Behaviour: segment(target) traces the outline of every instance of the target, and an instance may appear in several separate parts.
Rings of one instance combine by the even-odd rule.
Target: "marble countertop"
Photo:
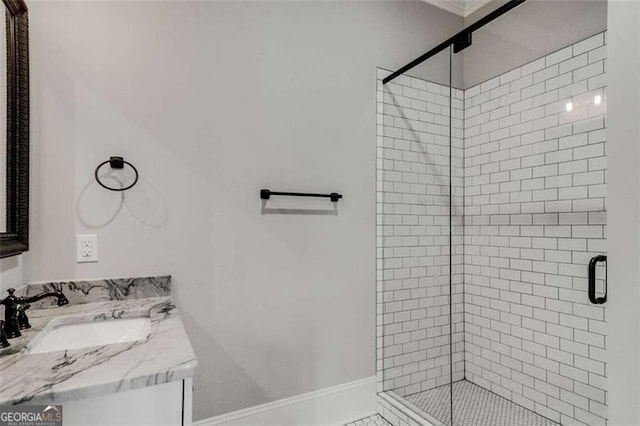
[[[197,363],[193,350],[175,305],[169,296],[90,302],[60,307],[32,308],[27,311],[32,328],[22,331],[22,337],[10,339],[11,346],[0,352],[0,405],[15,404],[38,404],[61,403],[66,401],[94,397],[193,377]],[[143,316],[149,316],[151,325],[149,337],[143,340],[29,355],[29,343],[55,319],[55,323],[96,321]]]

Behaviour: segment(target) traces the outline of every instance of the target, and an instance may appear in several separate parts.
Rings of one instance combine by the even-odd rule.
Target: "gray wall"
[[[462,27],[462,19],[420,2],[30,2],[32,102],[32,185],[31,250],[25,257],[25,280],[30,281],[172,273],[180,310],[200,363],[195,382],[195,419],[202,418],[374,375],[375,297],[375,208],[376,66],[395,68],[425,51],[425,41],[440,40]],[[309,191],[341,191],[345,197],[336,214],[261,214],[260,187]],[[123,196],[100,189],[92,179],[93,167],[115,153],[123,155],[140,169],[141,182]],[[75,235],[79,233],[98,233],[100,262],[92,264],[75,264]],[[269,207],[326,209],[325,202],[275,200]]]
[[[473,46],[463,51],[465,89],[552,52],[605,30],[607,26],[607,0],[529,0],[481,29],[473,34]],[[471,24],[503,4],[505,0],[495,0],[465,18],[465,26]]]
[[[609,325],[607,341],[607,363],[609,414],[609,425],[640,425],[640,365],[637,361],[640,354],[639,341],[637,337],[640,333],[640,298],[638,282],[640,271],[640,190],[638,183],[640,179],[640,123],[638,119],[640,112],[640,40],[637,33],[640,22],[640,1],[611,1],[609,5],[608,56],[608,134],[610,142],[608,150],[608,209],[608,262],[610,286],[607,303],[607,318]]]
[[[23,255],[19,255],[6,258],[0,259],[0,298],[4,298],[5,293],[4,290],[13,287],[19,287],[23,282]]]

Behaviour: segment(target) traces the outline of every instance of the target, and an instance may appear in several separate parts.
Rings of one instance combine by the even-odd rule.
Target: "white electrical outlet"
[[[77,244],[77,263],[94,262],[98,262],[98,249],[97,234],[76,234]]]

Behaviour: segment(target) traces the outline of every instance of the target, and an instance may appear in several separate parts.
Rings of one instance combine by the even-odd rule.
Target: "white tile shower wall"
[[[450,322],[453,328],[453,356],[455,379],[462,379],[464,372],[462,270],[463,134],[463,92],[453,88],[451,103],[449,87],[410,77],[403,76],[384,86],[378,79],[377,206],[377,322],[378,331],[377,356],[380,390],[393,390],[402,396],[450,383]],[[449,205],[450,159],[451,164],[453,204],[452,217],[452,263],[449,259]],[[450,313],[449,267],[452,267],[453,309]],[[450,121],[453,129],[451,155],[449,151]],[[387,71],[379,70],[379,78],[386,75]]]
[[[601,33],[471,88],[465,91],[464,192],[465,242],[464,246],[465,336],[465,372],[468,380],[553,420],[565,424],[605,425],[607,416],[606,367],[603,356],[606,348],[606,308],[589,303],[587,296],[587,263],[592,256],[606,252],[606,33]]]

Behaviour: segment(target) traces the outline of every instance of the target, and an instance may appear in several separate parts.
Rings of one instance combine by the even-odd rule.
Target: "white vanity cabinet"
[[[162,384],[96,397],[62,403],[63,409],[63,425],[68,426],[182,426],[192,426],[192,378]]]

